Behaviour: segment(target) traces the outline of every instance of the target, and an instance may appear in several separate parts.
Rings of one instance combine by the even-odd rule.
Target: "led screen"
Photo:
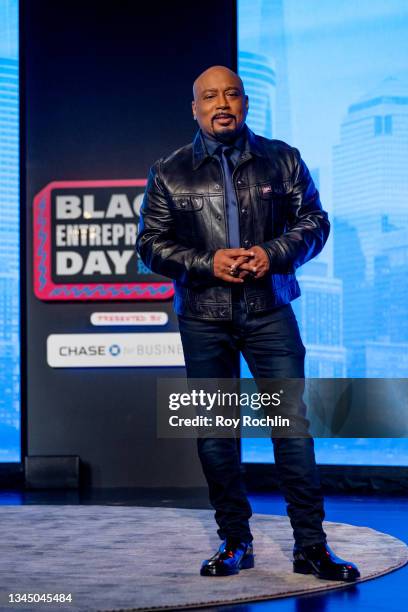
[[[0,287],[0,462],[20,462],[20,334],[19,319],[20,315],[19,280],[19,99],[18,70],[18,0],[1,0],[0,5]]]
[[[297,271],[303,297],[292,302],[307,350],[306,377],[341,377],[404,378],[408,376],[408,209],[407,205],[408,177],[408,4],[402,0],[362,0],[358,2],[315,0],[238,0],[238,64],[249,98],[248,126],[257,134],[286,141],[299,149],[311,172],[331,221],[332,231],[323,253]],[[380,439],[316,440],[317,459],[321,463],[383,465],[408,465],[408,440]],[[243,460],[265,462],[273,461],[270,440],[246,440],[243,445]],[[249,376],[247,365],[242,362],[242,377]]]

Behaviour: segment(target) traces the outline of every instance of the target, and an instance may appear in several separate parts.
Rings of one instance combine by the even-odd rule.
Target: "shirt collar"
[[[207,152],[207,154],[213,156],[216,152],[219,147],[226,144],[220,141],[213,137],[209,136],[205,134],[200,129],[200,135],[203,142],[203,145]],[[247,127],[245,124],[243,128],[236,139],[231,143],[229,143],[226,145],[238,150],[239,152],[243,152],[245,148],[247,135]]]
[[[262,139],[256,135],[245,124],[246,140],[244,151],[241,154],[241,159],[248,160],[254,156],[265,157],[266,153],[262,144]],[[192,146],[193,150],[193,170],[197,169],[204,161],[204,160],[210,156],[206,149],[203,139],[200,128],[196,133]]]

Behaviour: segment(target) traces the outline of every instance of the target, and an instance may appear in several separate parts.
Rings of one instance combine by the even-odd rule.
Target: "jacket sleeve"
[[[319,193],[316,188],[306,165],[302,159],[298,150],[293,148],[294,155],[293,188],[285,203],[287,207],[285,232],[281,236],[260,245],[266,250],[270,260],[270,272],[288,274],[292,273],[300,266],[314,257],[321,251],[329,236],[330,226],[327,213],[323,210],[319,197]]]
[[[139,255],[148,268],[154,272],[180,282],[183,286],[197,287],[210,283],[214,280],[213,271],[213,264],[214,252],[206,252],[182,245],[176,238],[174,221],[169,204],[170,195],[167,193],[160,175],[160,159],[150,170],[147,186],[141,208],[138,234],[136,242],[136,248]]]

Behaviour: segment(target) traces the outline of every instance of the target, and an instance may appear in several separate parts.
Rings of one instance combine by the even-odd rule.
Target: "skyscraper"
[[[276,91],[275,104],[274,130],[273,137],[291,143],[292,139],[289,84],[288,75],[288,68],[286,44],[286,30],[284,20],[284,0],[261,0],[260,25],[260,45],[262,49],[268,57],[273,58],[276,75]]]
[[[406,170],[408,166],[408,83],[397,78],[389,77],[381,82],[378,86],[354,104],[350,105],[341,127],[340,143],[334,147],[333,164],[333,197],[334,215],[341,220],[351,224],[357,231],[366,267],[366,279],[372,282],[374,275],[374,259],[381,245],[383,231],[384,215],[387,214],[387,222],[396,227],[408,228],[408,214],[406,198],[408,191],[408,174]],[[352,268],[354,262],[350,259],[347,267]]]
[[[375,260],[375,273],[374,310],[377,327],[376,340],[390,341],[395,343],[402,342],[408,342],[408,308],[407,304],[408,298],[408,236],[406,230],[396,230],[384,235],[383,246],[381,253]]]
[[[342,280],[344,291],[344,338],[348,353],[348,375],[363,376],[380,372],[379,361],[383,355],[384,373],[391,354],[399,355],[398,341],[403,341],[403,334],[392,333],[393,328],[390,320],[397,297],[391,287],[398,288],[398,318],[406,316],[405,303],[408,297],[402,277],[397,281],[397,266],[407,267],[393,260],[404,258],[406,243],[404,239],[408,225],[408,213],[405,196],[408,191],[408,176],[406,169],[408,162],[408,83],[390,76],[381,82],[379,86],[350,106],[341,127],[340,143],[334,147],[333,164],[334,248],[334,275]]]
[[[248,124],[254,132],[268,138],[272,138],[275,131],[275,97],[276,75],[271,62],[266,56],[245,51],[239,52],[239,72],[245,86],[246,93],[249,98],[249,103]]]
[[[346,353],[343,343],[343,331],[342,327],[343,315],[342,309],[343,305],[342,280],[329,278],[327,265],[324,261],[313,260],[298,270],[298,278],[302,293],[301,299],[293,301],[293,307],[302,332],[302,338],[307,350],[305,364],[305,373],[307,377],[344,377],[346,373]]]
[[[255,0],[250,3],[241,3],[240,8],[240,18],[250,29],[255,28],[257,32],[258,50],[254,47],[253,43],[247,48],[243,42],[239,50],[239,74],[243,79],[249,99],[248,125],[257,133],[268,138],[276,138],[291,143],[291,128],[290,101],[284,20],[283,0]]]

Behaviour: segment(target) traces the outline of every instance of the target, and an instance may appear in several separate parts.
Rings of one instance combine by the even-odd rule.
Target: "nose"
[[[221,110],[229,108],[229,104],[228,99],[224,94],[220,94],[217,100],[217,106],[216,108]]]

